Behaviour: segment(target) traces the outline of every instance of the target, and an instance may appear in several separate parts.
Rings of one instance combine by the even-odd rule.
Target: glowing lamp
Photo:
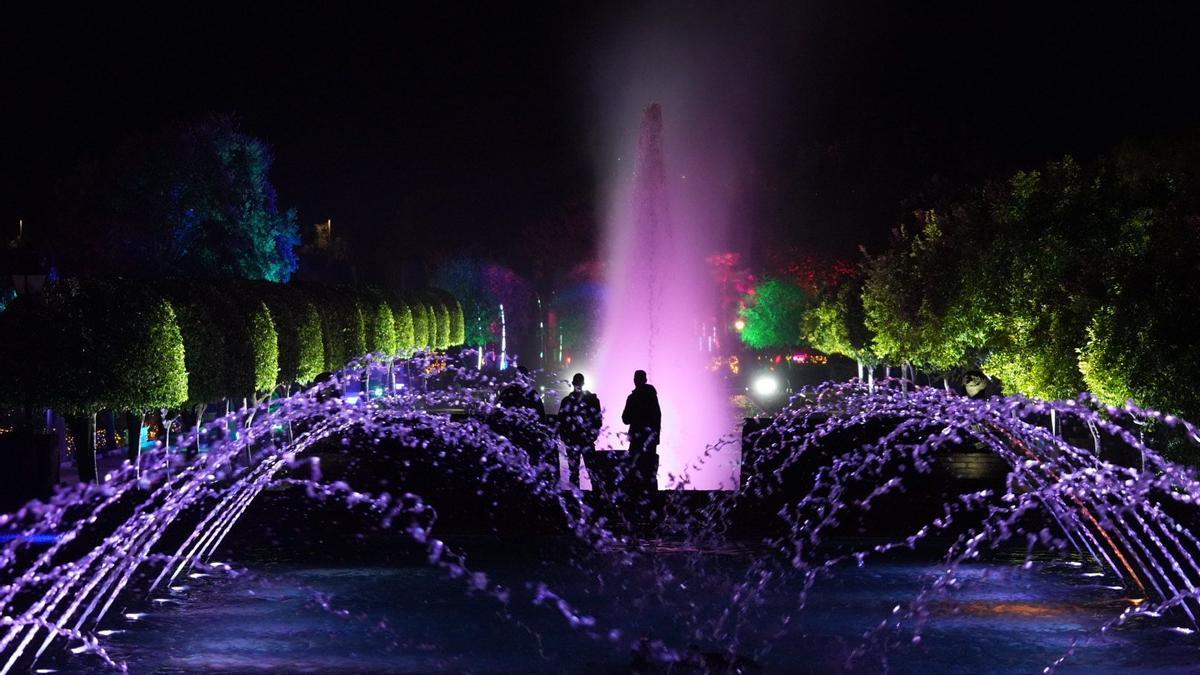
[[[770,374],[761,374],[753,382],[752,387],[756,396],[763,398],[770,398],[774,396],[778,393],[780,388],[778,379],[774,376]]]
[[[746,326],[745,321],[741,319],[737,319],[734,323],[734,327],[736,331],[740,332],[744,330]]]

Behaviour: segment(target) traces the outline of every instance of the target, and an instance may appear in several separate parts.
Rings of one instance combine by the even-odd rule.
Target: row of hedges
[[[404,294],[306,284],[287,285],[247,281],[173,280],[149,285],[128,280],[61,281],[39,296],[18,298],[0,317],[0,403],[23,409],[53,408],[69,415],[88,415],[100,410],[143,411],[248,397],[280,387],[312,382],[320,373],[337,370],[353,358],[370,352],[397,357],[428,349],[444,349],[463,342],[462,308],[454,296],[436,289]]]

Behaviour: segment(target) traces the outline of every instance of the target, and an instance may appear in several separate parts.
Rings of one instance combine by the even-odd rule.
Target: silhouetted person
[[[510,409],[528,409],[537,413],[539,421],[545,419],[545,408],[541,397],[534,385],[532,377],[525,366],[518,366],[515,380],[499,392],[497,399],[497,404],[502,407]]]
[[[593,451],[602,425],[601,405],[596,394],[584,390],[585,379],[582,373],[576,373],[572,379],[573,391],[563,398],[558,411],[558,432],[567,452],[568,478],[572,485],[578,488],[580,484],[579,474],[581,457]]]
[[[539,472],[553,469],[553,478],[557,482],[558,470],[558,447],[549,429],[544,426],[545,416],[544,405],[527,368],[519,365],[514,381],[499,392],[496,403],[498,408],[489,418],[488,422],[491,427],[527,452],[532,466],[545,465]]]
[[[657,477],[658,461],[657,448],[660,441],[661,425],[661,414],[656,389],[647,382],[647,373],[643,370],[637,370],[634,374],[635,389],[628,396],[622,416],[622,422],[629,425],[630,457],[632,464],[631,487],[637,490],[639,500],[654,494],[657,488]]]

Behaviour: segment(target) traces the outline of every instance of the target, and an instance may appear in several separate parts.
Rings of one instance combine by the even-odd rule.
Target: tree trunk
[[[145,419],[145,413],[126,412],[125,417],[127,440],[127,458],[131,461],[136,461],[140,455],[141,437],[141,432]]]
[[[858,378],[860,382],[863,380],[864,374],[864,365],[861,359],[856,359],[858,374]]]
[[[204,419],[207,412],[208,403],[197,405],[196,437],[195,454],[198,455],[201,448],[201,432],[204,426]]]
[[[53,479],[56,484],[61,480],[60,469],[61,464],[66,455],[67,445],[67,436],[66,421],[62,414],[56,411],[52,413],[53,415],[53,423],[56,440],[55,462],[53,472]]]
[[[71,419],[72,432],[76,439],[76,446],[75,461],[80,482],[98,483],[98,469],[96,459],[96,414],[92,413]]]
[[[116,438],[116,417],[117,413],[110,409],[104,417],[105,439],[105,449],[112,449],[117,447]]]

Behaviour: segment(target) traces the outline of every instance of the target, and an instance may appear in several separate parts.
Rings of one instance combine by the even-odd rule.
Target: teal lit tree
[[[273,157],[267,143],[242,131],[231,117],[215,117],[177,130],[128,141],[101,172],[102,177],[75,187],[77,206],[60,216],[66,258],[73,272],[152,276],[170,275],[287,281],[298,266],[295,250],[300,238],[295,211],[281,208],[269,176]]]

